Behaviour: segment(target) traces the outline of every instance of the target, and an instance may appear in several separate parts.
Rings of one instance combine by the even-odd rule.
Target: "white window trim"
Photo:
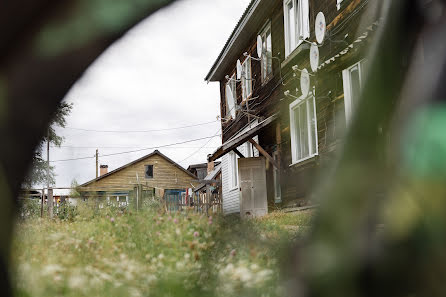
[[[264,61],[262,58],[261,63],[261,75],[262,83],[264,83],[270,80],[271,79],[271,75],[273,72],[272,53],[272,39],[271,20],[268,20],[264,26],[263,25],[262,29],[259,34],[262,38],[263,41],[267,40],[267,36],[266,34],[269,30],[271,37],[271,57],[266,56],[266,63],[268,63],[268,59],[271,59],[271,71],[269,74],[268,71],[265,75],[264,70],[264,64],[263,66]],[[263,48],[263,43],[262,46]]]
[[[299,38],[307,39],[310,37],[309,14],[309,1],[307,0],[283,0],[284,18],[284,24],[285,28],[284,32],[285,36],[285,57],[288,57],[291,53],[295,51],[303,41]],[[289,28],[290,28],[287,5],[292,2],[293,4],[295,19],[295,40],[296,44],[291,48],[289,37]],[[304,26],[306,30],[301,30],[300,25],[301,25],[305,22]],[[306,6],[302,6],[302,1],[305,1]],[[300,33],[304,33],[301,35]]]
[[[358,67],[360,86],[362,87],[363,82],[362,71],[363,64],[365,61],[364,59],[356,63],[347,68],[342,71],[343,83],[344,95],[344,99],[345,113],[347,125],[351,120],[352,114],[353,112],[352,107],[353,103],[352,105],[351,83],[351,79],[350,72],[352,68]]]
[[[289,108],[290,116],[290,124],[291,142],[292,160],[292,164],[289,165],[292,166],[305,161],[314,157],[318,155],[318,150],[319,146],[318,146],[317,123],[317,117],[316,106],[313,93],[306,97],[301,96],[290,104]],[[313,109],[315,114],[314,116],[316,120],[314,129],[315,129],[314,133],[316,146],[316,151],[311,153],[306,157],[301,159],[297,159],[296,152],[296,148],[298,144],[296,137],[296,128],[294,125],[295,121],[294,116],[294,109],[300,105],[304,100],[312,100],[313,104]],[[310,117],[308,113],[309,111],[307,107],[307,121],[308,137],[312,137],[313,135],[311,132],[311,126],[309,122]],[[308,142],[309,148],[310,153],[312,149],[310,146],[311,141]]]
[[[238,173],[238,157],[235,153],[235,152],[232,151],[228,153],[229,159],[229,172],[230,176],[229,185],[229,191],[238,190],[239,186]],[[236,169],[237,173],[237,178],[235,181],[235,185],[233,182],[233,174]],[[234,169],[234,165],[233,158],[235,158],[235,167]]]
[[[252,80],[252,73],[251,60],[248,56],[242,64],[243,73],[242,74],[242,102],[247,100],[252,94],[253,93]],[[250,85],[249,86],[249,92],[247,95],[246,90],[246,84]],[[249,69],[250,77],[247,76],[247,70],[249,66]]]
[[[343,1],[344,0],[337,0],[337,5],[336,3],[337,10],[340,10],[341,4]]]
[[[236,118],[236,103],[237,97],[236,86],[235,88],[235,92],[233,92],[233,103],[232,101],[233,106],[234,107],[230,108],[229,100],[226,93],[226,87],[225,90],[225,94],[226,106],[227,110],[226,111],[225,118],[228,118],[226,117],[231,116],[233,120],[234,119]],[[233,74],[226,84],[226,86],[227,86],[235,82],[235,74]]]

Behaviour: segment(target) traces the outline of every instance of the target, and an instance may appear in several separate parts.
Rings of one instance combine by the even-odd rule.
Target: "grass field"
[[[192,213],[167,214],[154,210],[146,210],[136,214],[107,209],[100,212],[80,214],[69,220],[30,218],[20,221],[16,228],[12,259],[17,268],[13,273],[16,296],[205,296],[284,296],[280,279],[280,264],[287,259],[286,248],[290,241],[303,234],[298,229],[289,231],[288,225],[304,227],[309,226],[312,214],[308,212],[293,214],[274,213],[263,219],[241,221],[236,216],[222,217],[207,217]]]

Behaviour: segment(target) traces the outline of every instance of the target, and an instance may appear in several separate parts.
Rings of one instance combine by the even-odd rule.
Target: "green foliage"
[[[256,220],[242,221],[234,217],[209,217],[193,213],[166,213],[154,203],[138,213],[111,207],[100,209],[92,207],[92,202],[87,202],[77,205],[77,216],[72,220],[61,221],[55,220],[30,219],[19,223],[13,249],[13,259],[18,266],[15,276],[15,291],[18,296],[43,296],[54,295],[75,296],[269,296],[283,296],[284,288],[279,276],[283,242],[290,238],[290,232],[279,228],[274,230]]]
[[[77,198],[81,196],[79,192],[78,193],[77,189],[79,186],[79,185],[76,179],[73,179],[71,182],[71,186],[70,195],[68,195],[72,198]]]
[[[43,157],[42,153],[44,145],[49,140],[50,144],[60,146],[63,141],[63,137],[57,135],[54,129],[54,126],[65,127],[66,123],[66,118],[70,113],[72,109],[73,105],[72,103],[61,102],[56,112],[53,116],[53,118],[48,129],[48,134],[43,138],[41,142],[37,147],[35,153],[33,157],[33,163],[31,168],[24,182],[24,186],[31,188],[35,185],[46,185],[48,181],[50,185],[55,185],[55,179],[54,166],[50,165],[49,172],[49,177],[47,171],[47,161]]]
[[[55,213],[57,218],[61,220],[65,220],[74,221],[78,214],[78,210],[76,206],[70,205],[70,203],[66,201],[64,201],[60,203],[58,207],[55,207],[55,209],[53,213]]]
[[[40,199],[32,199],[27,198],[23,199],[19,199],[19,218],[22,219],[28,219],[40,217]]]

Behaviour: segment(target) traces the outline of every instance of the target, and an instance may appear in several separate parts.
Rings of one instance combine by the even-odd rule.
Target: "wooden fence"
[[[198,213],[203,213],[209,215],[223,212],[222,211],[222,201],[220,193],[195,193],[191,196],[187,196],[185,192],[181,193],[174,193],[166,195],[164,199],[166,210],[171,212],[174,211],[194,211]]]

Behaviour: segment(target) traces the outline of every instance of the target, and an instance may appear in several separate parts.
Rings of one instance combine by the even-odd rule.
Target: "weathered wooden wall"
[[[286,204],[301,198],[307,198],[308,189],[312,187],[319,169],[325,170],[324,164],[328,164],[335,156],[337,146],[341,143],[346,127],[343,94],[342,70],[364,58],[366,54],[365,50],[370,44],[370,39],[360,49],[356,48],[330,65],[317,72],[316,76],[312,77],[312,84],[316,89],[316,106],[319,156],[308,162],[297,164],[292,166],[291,153],[289,105],[296,99],[284,97],[284,91],[289,90],[296,95],[296,89],[300,89],[299,73],[294,78],[292,66],[297,65],[301,69],[306,68],[310,71],[309,46],[304,43],[288,57],[284,57],[285,51],[283,0],[274,0],[278,3],[269,15],[272,33],[272,48],[273,56],[280,59],[273,59],[273,77],[266,83],[262,85],[260,66],[260,62],[252,60],[251,64],[253,80],[253,97],[259,97],[249,102],[251,108],[256,115],[265,118],[279,111],[280,115],[278,122],[259,135],[259,142],[270,155],[276,150],[280,150],[282,200]],[[336,7],[336,0],[310,0],[310,41],[315,41],[314,24],[317,13],[321,11],[325,14],[328,30],[326,40],[320,50],[320,59],[321,63],[337,54],[356,39],[357,35],[365,31],[368,26],[377,20],[376,9],[367,9],[372,5],[376,7],[377,3],[369,4],[367,0],[344,0],[339,11]],[[236,119],[222,124],[224,142],[242,129],[247,123],[247,116],[237,115]],[[254,32],[249,40],[249,44],[240,54],[239,58],[242,63],[245,58],[242,53],[247,52],[256,58],[256,37],[262,28],[258,28],[258,32]],[[227,81],[223,78],[220,82],[221,104],[221,114],[223,118],[226,114],[225,85]],[[268,168],[268,199],[271,203],[273,199],[272,171]],[[242,104],[241,92],[241,84],[237,82],[237,104]],[[229,76],[235,73],[236,59],[226,71]],[[279,123],[280,138],[280,143],[277,143],[276,127]]]
[[[191,187],[191,182],[194,186],[198,185],[197,180],[183,171],[167,160],[159,155],[155,154],[147,158],[116,172],[83,187],[82,190],[89,191],[129,191],[133,190],[137,183],[137,174],[139,178],[139,183],[153,188],[170,189],[185,189]],[[145,179],[145,165],[154,165],[154,179]]]

